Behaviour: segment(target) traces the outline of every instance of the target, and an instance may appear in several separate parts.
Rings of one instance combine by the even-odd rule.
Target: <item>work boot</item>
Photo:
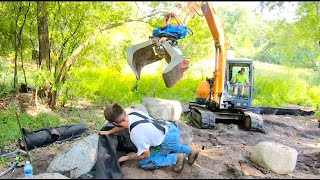
[[[191,150],[191,151],[188,157],[188,161],[186,162],[190,165],[193,165],[198,156],[200,152],[200,151],[192,149]]]
[[[173,170],[177,173],[181,173],[184,168],[185,161],[186,159],[186,155],[183,153],[182,153],[178,154],[176,165],[173,167]]]

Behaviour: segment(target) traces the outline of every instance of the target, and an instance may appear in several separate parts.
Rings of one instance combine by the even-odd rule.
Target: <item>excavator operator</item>
[[[249,85],[250,83],[248,79],[247,75],[245,75],[245,68],[242,67],[240,71],[232,78],[230,82],[233,84],[234,84],[234,95],[238,96],[238,89],[241,88],[241,92],[240,96],[242,99],[244,95],[245,85]]]

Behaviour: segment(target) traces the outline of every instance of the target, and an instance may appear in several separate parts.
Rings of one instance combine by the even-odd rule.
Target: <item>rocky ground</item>
[[[192,146],[202,150],[195,164],[192,166],[186,164],[185,168],[181,174],[177,174],[169,168],[165,168],[152,171],[146,171],[139,169],[136,162],[127,162],[123,164],[122,169],[125,178],[159,179],[176,178],[174,179],[199,178],[239,178],[243,179],[262,178],[284,178],[315,179],[320,177],[320,130],[317,122],[313,116],[287,116],[263,115],[264,125],[267,132],[266,134],[244,131],[233,126],[222,124],[218,124],[216,128],[209,130],[199,129],[191,127],[193,134]],[[286,175],[279,175],[259,167],[250,162],[249,157],[255,145],[262,141],[269,141],[283,144],[298,150],[298,158],[296,167],[293,173]],[[63,142],[57,142],[46,147],[35,149],[31,151],[32,163],[34,167],[34,174],[45,173],[49,164],[54,157],[64,149],[69,147],[76,141],[67,141]],[[23,171],[21,167],[1,178],[19,178],[23,177]]]

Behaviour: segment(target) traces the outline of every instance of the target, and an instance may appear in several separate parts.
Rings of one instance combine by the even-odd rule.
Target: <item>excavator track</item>
[[[188,119],[195,125],[199,128],[204,129],[211,129],[215,127],[216,123],[235,124],[239,125],[241,127],[246,130],[256,131],[265,133],[265,131],[263,125],[263,120],[261,116],[252,112],[246,111],[239,109],[233,109],[216,112],[210,110],[205,107],[198,105],[200,106],[194,106],[190,107],[190,110],[188,114]]]

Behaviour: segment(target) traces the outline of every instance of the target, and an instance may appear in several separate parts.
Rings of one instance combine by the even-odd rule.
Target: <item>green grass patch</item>
[[[156,71],[152,74],[145,75],[142,73],[140,81],[136,81],[135,76],[131,73],[122,74],[111,69],[84,69],[74,71],[72,79],[65,88],[69,89],[69,93],[74,97],[82,97],[90,99],[98,103],[105,105],[116,102],[126,106],[136,103],[140,103],[142,98],[147,97],[153,97],[177,100],[184,104],[195,100],[196,89],[200,81],[204,79],[203,75],[193,76],[191,72],[187,71],[188,73],[186,77],[180,81],[173,88],[166,88],[161,75],[161,71]],[[289,68],[284,66],[270,65],[267,68],[265,63],[255,63],[255,90],[253,106],[286,107],[287,104],[293,104],[313,108],[320,111],[320,85],[314,82],[313,74],[310,70],[306,69]],[[71,99],[69,97],[65,99]]]
[[[20,137],[21,137],[21,135],[15,112],[14,111],[10,111],[8,112],[1,112],[0,115],[0,149],[2,152],[2,148],[7,145],[13,142]],[[54,114],[50,113],[41,113],[34,117],[30,115],[23,113],[22,114],[18,114],[19,120],[21,124],[22,128],[26,128],[31,130],[35,130],[51,126],[56,126],[61,125],[60,122],[60,117]]]
[[[272,65],[264,63],[257,63],[255,71],[255,82],[254,106],[261,106],[284,107],[288,104],[295,104],[320,110],[320,85],[316,82],[314,82],[314,73],[307,69],[303,69],[291,68],[283,66]]]
[[[124,75],[109,69],[105,70],[92,70],[91,69],[73,72],[75,75],[72,84],[68,84],[65,92],[69,93],[68,97],[84,97],[106,105],[112,103],[117,102],[123,105],[127,106],[134,103],[140,103],[142,98],[147,97],[154,97],[168,99],[174,99],[186,103],[195,99],[195,92],[199,82],[198,80],[188,79],[184,79],[177,83],[176,87],[170,88],[166,88],[161,76],[162,75],[148,75],[142,76],[140,81],[136,81],[135,77],[131,75]]]

